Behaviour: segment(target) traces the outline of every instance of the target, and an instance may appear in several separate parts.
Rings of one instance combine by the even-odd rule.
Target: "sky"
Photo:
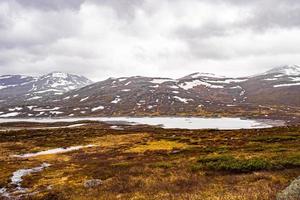
[[[251,75],[263,72],[273,67],[289,64],[300,64],[300,1],[295,0],[149,0],[0,0],[0,74],[16,74],[37,75],[46,74],[53,71],[59,71],[83,75],[94,80],[100,80],[111,77],[131,76],[135,75],[179,78],[191,73],[198,72],[213,73],[228,76],[238,76]]]

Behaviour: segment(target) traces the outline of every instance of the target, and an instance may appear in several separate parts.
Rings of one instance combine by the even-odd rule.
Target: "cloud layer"
[[[235,0],[192,0],[188,1],[182,0],[16,0],[6,1],[2,0],[0,4],[0,74],[42,74],[57,70],[85,75],[95,80],[99,80],[112,76],[126,76],[135,75],[179,77],[194,72],[210,72],[225,75],[237,76],[262,72],[273,66],[300,63],[300,2],[292,0],[255,0],[251,1]]]

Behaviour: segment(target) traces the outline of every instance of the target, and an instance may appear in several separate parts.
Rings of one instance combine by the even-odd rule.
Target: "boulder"
[[[277,196],[276,200],[300,200],[300,175],[298,178],[291,182],[291,184],[282,191],[281,192],[277,194]]]
[[[98,186],[102,184],[104,182],[102,180],[98,179],[92,179],[90,180],[86,180],[84,183],[84,187],[89,188],[93,188]]]

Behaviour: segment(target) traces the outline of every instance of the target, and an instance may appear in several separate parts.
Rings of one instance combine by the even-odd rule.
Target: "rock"
[[[172,153],[170,154],[176,154],[182,152],[179,150],[174,150],[170,152]]]
[[[84,186],[84,187],[89,188],[93,188],[98,186],[102,184],[104,182],[102,180],[98,179],[93,179],[85,181]]]
[[[293,181],[292,182],[292,183],[281,192],[277,194],[277,196],[276,200],[300,200],[300,175],[298,178]]]

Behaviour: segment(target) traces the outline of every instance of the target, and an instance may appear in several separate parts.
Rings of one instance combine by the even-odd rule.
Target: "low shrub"
[[[283,168],[289,168],[300,167],[300,155],[298,152],[297,154],[285,156],[279,156],[274,158],[275,161],[274,162],[278,167]]]
[[[271,163],[265,160],[260,158],[242,159],[238,159],[231,156],[224,155],[226,156],[217,156],[200,158],[198,161],[199,168],[211,170],[223,171],[240,172],[248,172],[262,170],[268,169],[272,167]]]
[[[167,162],[156,162],[158,163],[154,163],[150,165],[151,167],[156,168],[162,168],[166,169],[171,168],[174,166],[173,163]]]
[[[298,136],[281,135],[273,135],[271,136],[262,136],[256,137],[252,139],[251,140],[251,141],[260,142],[272,143],[275,142],[282,142],[286,141],[297,140],[298,138]]]

